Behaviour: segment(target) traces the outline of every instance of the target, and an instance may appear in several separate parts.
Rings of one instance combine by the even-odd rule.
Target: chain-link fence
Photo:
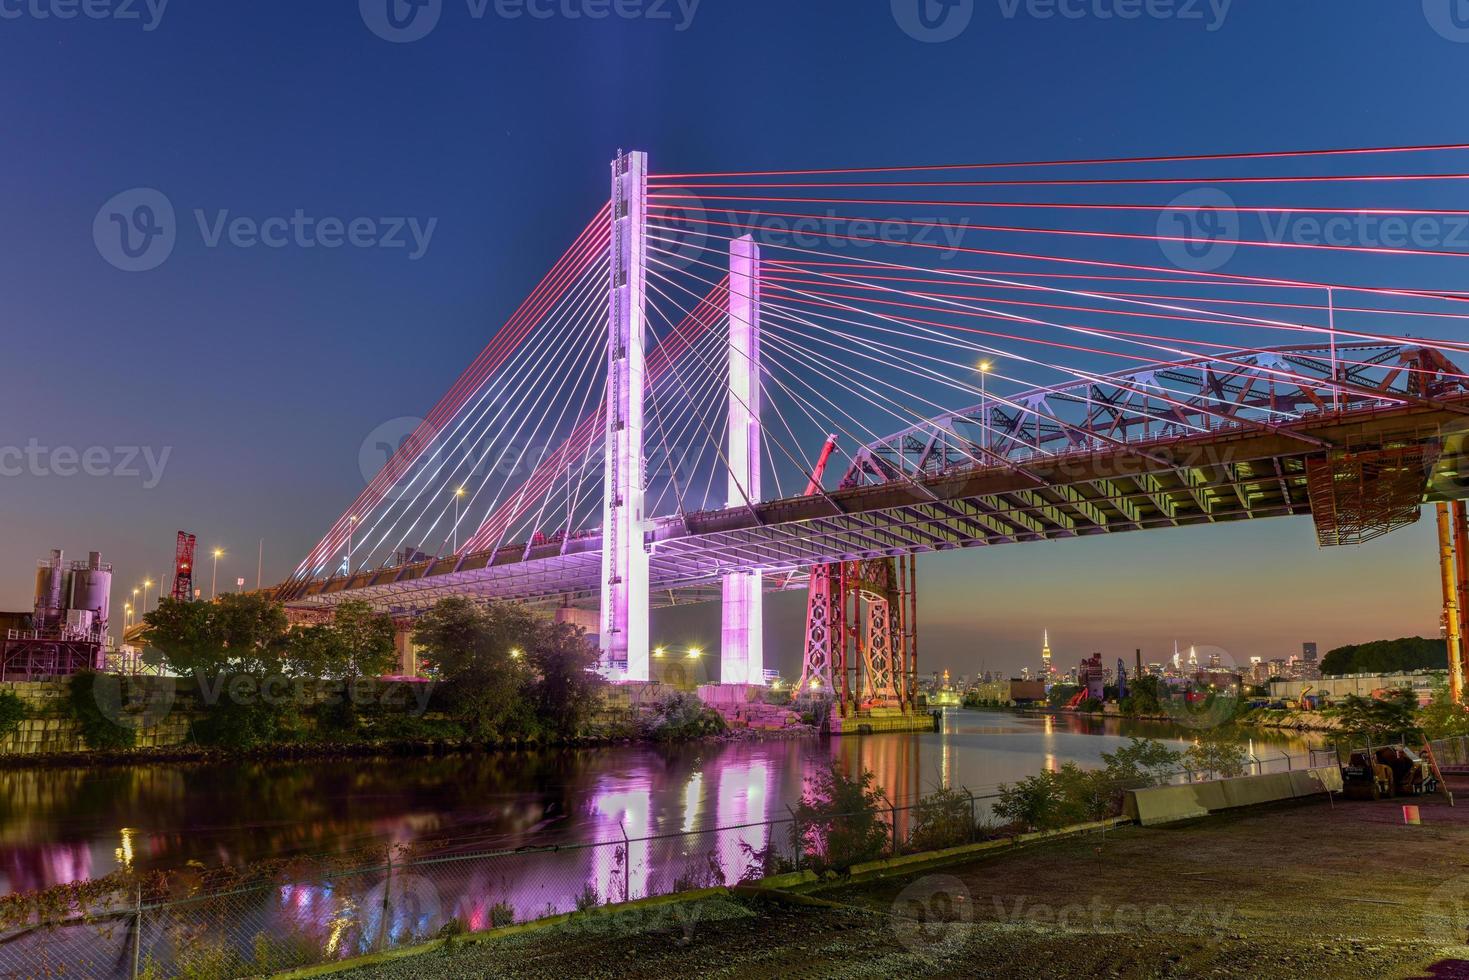
[[[850,813],[795,807],[785,819],[661,835],[628,835],[626,820],[609,840],[497,851],[470,851],[464,842],[438,842],[434,851],[395,849],[353,864],[338,857],[329,868],[298,861],[225,887],[124,873],[99,883],[56,889],[28,905],[11,905],[0,925],[0,978],[77,977],[101,980],[245,977],[336,961],[462,932],[475,932],[605,905],[760,879],[771,874],[807,868],[845,867],[857,861],[949,847],[1001,836],[993,821],[999,794],[947,788],[916,801],[875,804]],[[1094,769],[1076,820],[1118,812],[1123,790],[1164,782],[1196,782],[1215,775],[1198,769],[1175,769],[1138,779],[1106,780]],[[1299,767],[1304,761],[1283,755],[1248,756],[1245,772],[1262,773]]]

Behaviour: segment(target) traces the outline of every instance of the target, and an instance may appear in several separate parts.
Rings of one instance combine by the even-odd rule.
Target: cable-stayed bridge
[[[807,585],[811,570],[958,548],[1278,516],[1312,516],[1322,545],[1364,542],[1415,520],[1425,499],[1460,498],[1461,433],[1469,419],[1468,342],[1422,336],[1462,337],[1469,294],[1403,280],[1448,281],[1469,252],[1279,235],[1291,220],[1454,222],[1469,212],[1430,206],[1469,175],[1411,168],[1463,156],[1459,147],[728,174],[650,175],[645,154],[623,154],[613,165],[613,194],[504,326],[283,585],[279,594],[298,607],[361,599],[406,617],[456,593],[596,609],[610,675],[647,679],[649,605],[723,599],[725,680],[759,682],[762,593]],[[1384,208],[1377,189],[1402,185],[1406,203]],[[1312,195],[1292,208],[1276,203],[1284,192]],[[1328,154],[1339,172],[1312,171]],[[1383,174],[1381,160],[1412,162]]]

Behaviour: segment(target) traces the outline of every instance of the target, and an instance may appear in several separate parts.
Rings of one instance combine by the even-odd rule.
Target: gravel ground
[[[432,954],[345,975],[354,978],[575,977],[1097,977],[1469,978],[1469,930],[1469,804],[1450,810],[1441,798],[1422,800],[1423,825],[1404,826],[1399,801],[1289,804],[1159,828],[1125,828],[1102,835],[1045,844],[928,874],[822,891],[818,907],[736,897],[619,916]],[[1460,797],[1469,803],[1469,780],[1459,780]]]

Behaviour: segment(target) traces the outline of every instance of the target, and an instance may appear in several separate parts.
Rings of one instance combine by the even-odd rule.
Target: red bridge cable
[[[1469,209],[1346,208],[1221,205],[1202,205],[1195,208],[1161,204],[1133,204],[997,201],[918,200],[808,197],[732,195],[651,194],[648,199],[669,201],[690,200],[702,203],[713,201],[732,201],[786,203],[842,204],[869,206],[1042,209],[1163,212],[1187,212],[1198,210],[1244,213],[1437,217],[1469,216]],[[877,220],[872,218],[842,219],[814,212],[800,216],[828,220]],[[661,210],[691,210],[673,205],[658,205]],[[767,212],[729,211],[741,214],[763,214]]]
[[[786,176],[879,173],[906,171],[933,171],[1030,167],[1085,166],[1297,158],[1431,152],[1449,152],[1469,149],[1469,144],[1441,144],[1437,145],[1370,147],[1303,150],[1241,152],[1224,153],[1150,156],[1087,158],[1068,160],[1047,160],[879,167],[668,174],[651,175],[649,179],[658,180],[750,176]]]
[[[1172,274],[1183,274],[1180,270],[1163,266],[1044,254],[927,243],[904,243],[913,248],[1070,265]],[[1435,292],[1428,294],[1385,287],[1356,286],[1345,283],[1329,283],[1275,278],[1229,273],[1193,271],[1192,275],[1205,275],[1235,284],[1305,287],[1390,295],[1405,295],[1469,303],[1469,295]],[[929,272],[925,268],[874,259],[854,258],[849,261],[854,264]],[[825,232],[824,237],[878,245],[892,244],[878,238]],[[806,254],[828,256],[812,249],[766,241],[762,247]],[[703,223],[724,226],[743,232],[743,225],[706,219]],[[931,270],[937,275],[963,275],[959,271]],[[727,236],[710,236],[725,240]],[[1031,275],[1048,275],[1042,272]]]
[[[533,497],[554,485],[561,469],[579,456],[591,452],[605,422],[605,406],[601,406],[593,412],[583,417],[572,432],[536,469],[527,480]],[[490,538],[500,536],[529,509],[529,504],[518,513],[515,507],[501,508],[488,515],[462,551],[468,554],[486,547]],[[669,361],[682,355],[687,348],[682,335],[673,338],[666,335],[650,354],[647,368],[649,384],[655,383],[667,369]],[[717,287],[702,301],[706,307],[696,311],[706,316],[717,312],[722,287]],[[701,319],[695,322],[702,332],[709,325]]]
[[[1239,185],[1279,183],[1283,184],[1400,183],[1469,180],[1469,173],[1442,172],[1404,174],[1262,176],[1167,178],[1086,178],[1027,180],[935,181],[746,182],[694,184],[684,183],[661,183],[652,188],[657,190],[682,189],[697,191],[701,189],[772,189],[923,187],[1159,186],[1220,184]]]
[[[598,240],[610,234],[610,202],[602,208],[470,366],[465,371],[425,419],[374,478],[296,570],[287,584],[298,584],[304,575],[311,576],[344,543],[351,528],[351,518],[374,507],[429,443],[439,424],[456,411],[463,401],[502,361],[509,350],[520,343],[529,327],[592,261]]]
[[[1041,228],[1018,226],[961,224],[941,221],[918,221],[888,218],[889,224],[959,230],[963,232],[976,231],[1010,234],[1023,234],[1193,244],[1199,240],[1186,236],[1174,236],[1088,230]],[[1210,240],[1210,245],[1331,251],[1385,255],[1445,257],[1469,257],[1469,251],[1451,251],[1347,245],[1320,244],[1280,241],[1276,242],[1245,239],[1220,238]],[[758,217],[807,218],[813,215],[786,212],[729,210],[728,214]],[[863,217],[822,216],[833,221],[851,223],[869,221]],[[887,242],[895,246],[915,245],[919,242]],[[665,205],[650,205],[650,209],[668,210]]]

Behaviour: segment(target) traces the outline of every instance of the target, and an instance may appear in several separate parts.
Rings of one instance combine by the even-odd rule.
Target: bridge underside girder
[[[1444,455],[1438,468],[1455,474],[1469,396],[1457,396],[1452,403],[1372,408],[1313,416],[1271,431],[1239,427],[1190,437],[1139,442],[1126,448],[1036,458],[1022,467],[978,464],[915,480],[908,479],[716,512],[698,513],[659,524],[649,535],[653,597],[703,589],[711,597],[722,576],[736,570],[795,571],[819,564],[1002,544],[1312,513],[1308,463],[1324,456],[1322,445],[1357,451],[1419,446]],[[599,594],[600,540],[596,533],[540,546],[510,545],[499,550],[312,583],[292,605],[321,605],[362,598],[387,611],[413,613],[450,594],[533,602],[564,602]],[[1436,481],[1427,496],[1469,496],[1456,480]]]

